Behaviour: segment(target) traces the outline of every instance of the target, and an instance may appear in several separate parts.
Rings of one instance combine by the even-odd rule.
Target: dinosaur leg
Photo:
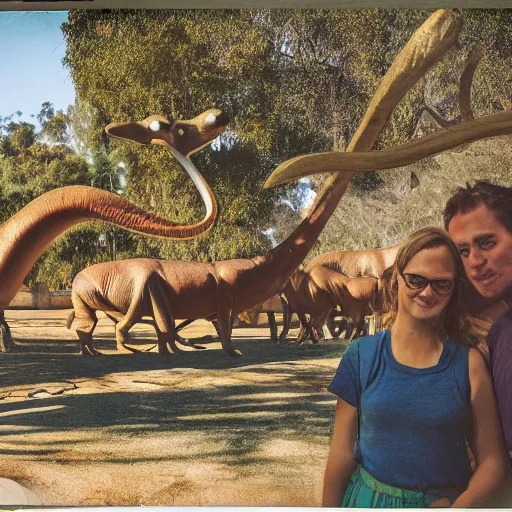
[[[182,322],[175,328],[176,332],[178,332],[192,323],[197,319],[187,319]]]
[[[283,325],[283,329],[279,337],[278,342],[282,342],[285,341],[289,330],[291,320],[291,316],[292,312],[290,307],[282,295],[280,295],[281,303],[282,303],[283,317],[282,321]]]
[[[0,310],[0,352],[10,352],[13,348],[17,346],[13,341],[10,329],[5,319],[5,315],[4,310]]]
[[[336,316],[340,313],[335,309],[334,308],[332,312],[329,316],[326,323],[327,327],[329,330],[333,339],[338,339],[343,329],[342,328],[342,324],[336,321]]]
[[[359,337],[360,334],[364,325],[364,317],[365,316],[361,317],[360,316],[353,320],[353,323],[354,327],[349,341],[351,341],[355,338]]]
[[[310,337],[313,342],[313,343],[317,344],[322,339],[323,335],[322,327],[324,323],[315,319],[314,321],[310,322]]]
[[[239,350],[235,350],[232,345],[231,340],[232,328],[234,319],[232,309],[227,307],[223,307],[222,309],[219,307],[217,318],[218,325],[221,343],[224,350],[232,357],[242,356],[242,354]]]
[[[144,294],[142,290],[135,288],[132,295],[131,302],[126,313],[122,319],[118,320],[115,327],[117,350],[123,353],[140,353],[140,350],[127,346],[127,345],[132,339],[128,331],[140,320],[142,319],[143,313],[143,298]]]
[[[176,341],[181,344],[192,347],[199,350],[207,348],[196,344],[189,339],[182,338],[178,333],[178,332],[192,323],[198,319],[187,319],[182,322],[176,326],[175,331],[176,331],[175,336]],[[218,336],[218,327],[217,323],[215,319],[216,315],[210,315],[205,318],[206,320],[210,320],[214,326]],[[210,335],[206,335],[199,338],[199,340],[204,340],[214,338]]]
[[[321,335],[319,329],[316,327],[311,325],[310,328],[310,332],[309,339],[311,339],[314,344],[318,344],[321,339]]]
[[[136,353],[141,351],[123,344],[122,348],[120,348],[118,343],[116,347],[118,351],[125,352],[131,352]],[[117,325],[120,321],[121,320],[113,316],[109,313],[105,311],[104,312],[104,313],[108,318],[114,322],[115,327],[117,327]],[[125,344],[132,341],[133,339],[128,331],[125,335],[125,340],[124,342]]]
[[[206,349],[206,347],[198,345],[195,344],[188,339],[182,338],[178,333],[178,332],[192,323],[197,319],[187,319],[182,322],[177,326],[175,328],[175,341],[186,346],[189,346],[196,349]]]
[[[95,349],[92,345],[92,334],[77,330],[76,332],[79,340],[80,346],[80,355],[87,357],[90,356],[99,356],[103,354]]]
[[[98,320],[95,311],[89,308],[79,309],[74,304],[75,313],[76,331],[80,344],[80,354],[83,356],[98,356],[103,354],[96,350],[92,345],[93,340],[92,335]]]
[[[122,350],[124,353],[124,351],[136,353],[141,352],[141,350],[136,349],[132,347],[124,346]],[[104,312],[107,317],[113,321],[116,326],[120,320],[117,318],[106,312]],[[150,320],[139,320],[138,324],[139,323],[147,324],[150,325],[155,326],[154,321]],[[133,341],[133,339],[129,332],[125,335],[127,340],[125,343]],[[149,352],[154,349],[157,345],[156,344],[152,346],[143,350],[143,352]]]
[[[168,349],[168,344],[170,345],[174,353],[180,353],[183,351],[177,347],[175,338],[176,334],[175,325],[175,320],[171,312],[172,307],[166,292],[162,277],[157,274],[152,274],[148,280],[146,287],[150,299],[153,316],[158,337],[158,350],[160,355],[165,358],[169,357],[170,353]]]
[[[163,332],[156,326],[156,330],[158,339],[158,347],[159,353],[162,357],[166,358],[170,356],[170,353],[168,349],[169,344],[174,354],[183,353],[183,351],[176,345],[176,341],[180,341],[176,338],[177,334],[174,330]],[[188,343],[183,344],[189,344]]]
[[[306,340],[311,334],[310,330],[309,323],[304,313],[297,313],[299,320],[301,324],[301,327],[299,331],[298,336],[295,343],[300,344]]]
[[[177,354],[178,353],[183,353],[183,349],[182,351],[176,344],[176,334],[173,326],[172,328],[167,334],[167,341],[170,346],[171,346],[173,353]]]
[[[118,319],[113,316],[109,313],[108,312],[104,312],[104,313],[107,317],[108,318],[112,321],[113,321],[114,325],[118,325],[116,324],[120,321]]]
[[[198,345],[194,343],[188,339],[185,339],[180,336],[176,333],[175,336],[175,340],[179,343],[199,350],[206,349],[206,347],[204,346]]]
[[[74,314],[74,321],[75,331],[80,344],[80,354],[84,356],[98,356],[103,354],[92,347],[92,335],[98,321],[95,309],[90,306],[83,300],[81,296],[73,292],[72,298]]]
[[[277,343],[277,325],[275,317],[275,313],[271,311],[270,311],[268,312],[267,313],[268,321],[270,329],[271,340],[273,343]]]
[[[211,322],[215,329],[219,338],[221,338],[220,328],[219,325],[218,320],[214,319],[212,319]]]
[[[322,313],[315,318],[311,320],[311,330],[313,334],[313,342],[318,343],[323,337],[323,327],[331,313],[332,309],[328,309],[328,310]]]

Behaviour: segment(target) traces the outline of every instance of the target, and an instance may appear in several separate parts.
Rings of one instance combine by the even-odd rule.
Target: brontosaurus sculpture
[[[127,289],[122,293],[118,291],[117,304],[121,305],[126,314],[118,325],[118,340],[124,342],[128,331],[146,307],[151,307],[159,332],[159,352],[168,354],[167,343],[174,344],[174,318],[205,318],[215,314],[218,320],[222,346],[229,355],[240,355],[231,344],[232,321],[235,315],[260,303],[279,292],[310,250],[347,189],[354,171],[359,172],[404,165],[467,142],[491,136],[512,133],[512,114],[502,113],[451,127],[413,143],[415,151],[409,156],[411,145],[403,147],[377,152],[369,152],[394,108],[407,92],[455,42],[461,27],[461,18],[452,10],[438,10],[415,32],[382,80],[358,130],[345,153],[339,153],[300,157],[278,167],[267,181],[266,188],[294,180],[298,174],[309,175],[317,169],[332,171],[350,171],[334,175],[328,179],[308,215],[284,241],[265,255],[249,259],[237,259],[212,263],[194,262],[172,262],[149,260],[132,260],[122,264]],[[83,341],[94,324],[85,307],[82,319],[84,323]],[[138,288],[130,290],[130,283],[136,284]]]
[[[365,317],[381,307],[382,300],[383,280],[372,277],[348,277],[332,269],[317,267],[308,272],[304,271],[297,271],[287,283],[283,291],[288,307],[288,320],[294,311],[298,316],[303,328],[297,339],[297,344],[309,337],[315,342],[319,341],[318,332],[339,306],[342,315],[352,319],[355,324],[353,334],[360,333],[363,327]],[[289,328],[289,320],[288,323],[283,322],[283,330],[280,336],[281,341],[285,341]],[[309,314],[309,321],[305,316]]]
[[[23,208],[0,227],[0,311],[4,310],[11,302],[33,264],[42,253],[59,235],[80,222],[92,220],[100,220],[120,226],[132,231],[151,236],[176,239],[190,239],[206,234],[212,227],[217,214],[217,203],[209,187],[188,157],[207,145],[225,130],[228,119],[220,110],[212,109],[189,121],[169,120],[161,116],[152,116],[138,123],[111,124],[106,131],[112,137],[132,140],[138,143],[164,145],[169,149],[180,165],[190,176],[201,195],[206,207],[206,215],[202,221],[194,225],[182,226],[149,213],[112,193],[86,186],[73,186],[60,188],[41,195]],[[3,319],[1,347],[13,346],[7,324]]]
[[[370,301],[368,294],[371,288],[370,281],[360,281],[359,288],[354,288],[354,294],[341,301],[341,295],[348,293],[343,290],[348,278],[356,278],[361,277],[374,278],[374,284],[381,278],[386,268],[392,265],[399,248],[399,244],[388,247],[375,249],[351,251],[334,251],[316,256],[307,264],[303,270],[297,270],[286,284],[282,291],[288,305],[287,322],[283,322],[283,330],[280,335],[280,341],[285,340],[288,333],[292,313],[296,313],[303,327],[303,332],[318,341],[316,330],[322,327],[337,306],[342,308],[341,314],[352,319],[358,328],[364,320],[363,312],[355,314],[356,311],[368,311],[368,307],[358,306],[358,301]],[[306,320],[306,315],[310,316],[310,321]],[[349,315],[348,308],[354,313]]]

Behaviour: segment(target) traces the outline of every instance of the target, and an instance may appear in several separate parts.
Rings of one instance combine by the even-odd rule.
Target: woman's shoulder
[[[354,340],[349,347],[348,352],[355,356],[359,355],[362,361],[373,360],[376,354],[380,353],[385,341],[389,334],[389,329],[386,329],[375,334],[361,337]]]
[[[389,333],[389,329],[385,329],[381,331],[378,331],[380,332],[374,334],[361,337],[353,341],[358,341],[362,343],[366,344],[381,340],[384,337]]]
[[[488,367],[487,362],[484,355],[478,348],[472,347],[465,347],[468,353],[468,362],[470,373],[473,372],[487,371]]]
[[[445,340],[445,348],[443,352],[446,363],[454,362],[456,366],[461,368],[461,370],[467,372],[467,368],[469,363],[469,352],[470,348],[469,346],[451,339]]]
[[[361,337],[354,341],[359,343],[361,347],[367,348],[368,347],[375,347],[381,343],[389,334],[389,329],[385,329],[375,334]]]
[[[381,342],[387,334],[388,330],[385,330],[378,333],[357,338],[352,341],[345,352],[343,357],[348,358],[366,357],[370,354],[373,354],[381,344]]]

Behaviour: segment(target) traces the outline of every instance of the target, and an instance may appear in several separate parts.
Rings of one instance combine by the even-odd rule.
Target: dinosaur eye
[[[160,130],[160,122],[156,120],[153,120],[149,125],[149,129],[154,132],[156,132]]]
[[[205,126],[211,126],[215,124],[216,124],[216,115],[212,113],[211,113],[207,115],[204,122],[205,124]]]

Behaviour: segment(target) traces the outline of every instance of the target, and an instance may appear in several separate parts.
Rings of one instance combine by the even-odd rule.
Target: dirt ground
[[[74,332],[66,329],[64,324],[69,311],[9,311],[5,313],[14,339],[19,345],[15,352],[0,355],[0,476],[13,479],[38,493],[44,505],[193,506],[316,506],[320,504],[322,479],[334,414],[335,397],[326,391],[347,342],[331,341],[315,345],[272,344],[267,326],[234,329],[233,342],[243,353],[242,357],[232,360],[221,349],[218,340],[204,342],[205,350],[188,349],[187,353],[173,355],[165,363],[155,351],[141,354],[120,354],[116,352],[113,323],[102,315],[95,333],[96,347],[105,353],[104,357],[86,358],[79,356]],[[156,338],[150,326],[138,325],[132,331],[139,348],[149,348]],[[193,338],[216,333],[207,321],[198,321],[182,331],[184,337]]]

